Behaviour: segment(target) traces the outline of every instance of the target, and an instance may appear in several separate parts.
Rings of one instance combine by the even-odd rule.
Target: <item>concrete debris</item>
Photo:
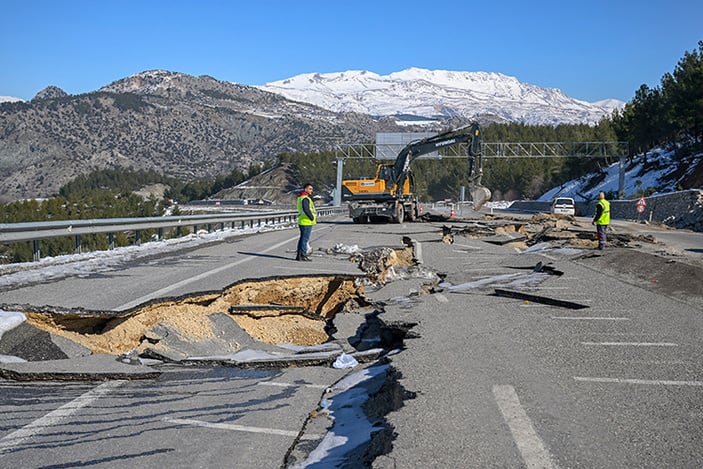
[[[481,239],[486,242],[501,245],[510,245],[522,251],[538,243],[549,242],[553,248],[557,246],[590,249],[597,247],[597,242],[595,230],[589,223],[582,222],[571,216],[542,213],[538,213],[528,219],[522,219],[507,217],[496,219],[491,216],[487,216],[480,222],[472,220],[461,226],[443,226],[441,236],[443,242],[453,241],[453,236],[461,236]],[[650,235],[633,235],[609,231],[608,236],[609,247],[627,247],[638,246],[640,242],[654,244],[656,240]]]
[[[387,247],[379,248],[356,256],[358,263],[360,269],[366,273],[370,282],[384,284],[391,268],[397,266],[409,266],[414,265],[414,255],[413,248],[409,246],[402,249],[395,249]]]

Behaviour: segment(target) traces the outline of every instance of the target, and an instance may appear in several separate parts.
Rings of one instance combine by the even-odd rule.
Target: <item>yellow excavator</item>
[[[385,218],[397,223],[405,221],[414,221],[418,216],[418,199],[415,191],[411,165],[412,161],[423,155],[440,150],[445,147],[467,143],[467,149],[469,184],[469,192],[471,196],[474,210],[477,210],[491,198],[491,191],[481,185],[482,170],[480,129],[478,124],[474,124],[445,132],[410,143],[399,152],[394,163],[388,164],[379,164],[374,178],[342,180],[342,200],[348,202],[350,216],[355,223],[367,222],[374,218]]]

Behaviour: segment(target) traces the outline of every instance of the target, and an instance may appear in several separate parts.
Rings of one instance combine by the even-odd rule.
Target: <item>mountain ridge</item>
[[[328,73],[306,73],[256,87],[293,100],[313,104],[335,112],[357,112],[375,116],[386,116],[410,115],[435,120],[457,117],[465,119],[476,119],[480,116],[495,116],[495,120],[536,125],[581,124],[594,124],[614,110],[623,106],[623,102],[613,99],[605,99],[592,103],[571,98],[556,88],[545,88],[521,82],[516,78],[493,72],[462,72],[411,68],[385,75],[363,70]]]
[[[40,198],[56,194],[61,186],[77,176],[104,169],[123,169],[152,171],[187,181],[227,174],[235,169],[246,170],[252,163],[271,162],[282,152],[314,152],[333,149],[335,144],[354,145],[373,142],[377,132],[436,131],[477,121],[483,125],[492,122],[519,121],[531,115],[552,123],[566,117],[585,123],[593,111],[558,91],[523,85],[514,78],[486,72],[466,72],[430,71],[414,68],[392,74],[392,80],[368,71],[332,75],[339,83],[332,82],[329,75],[311,74],[290,78],[289,83],[308,81],[317,84],[317,89],[339,90],[341,84],[358,92],[358,97],[338,110],[275,93],[263,88],[222,81],[206,75],[196,76],[164,70],[150,70],[116,80],[90,93],[70,95],[53,85],[42,90],[30,101],[0,103],[0,202],[29,198]],[[484,107],[469,113],[466,109],[466,96]],[[405,102],[405,117],[398,114],[397,101]]]
[[[352,113],[338,114],[307,104],[290,101],[280,96],[251,87],[223,82],[207,76],[200,77],[160,70],[139,73],[113,82],[94,92],[78,95],[67,95],[55,87],[41,92],[30,102],[0,103],[0,193],[3,201],[45,197],[56,194],[61,186],[79,175],[103,169],[123,169],[153,171],[187,181],[227,174],[235,169],[246,170],[251,164],[273,161],[281,152],[314,152],[328,149],[333,141],[355,144],[372,141],[376,132],[402,130],[390,121]]]

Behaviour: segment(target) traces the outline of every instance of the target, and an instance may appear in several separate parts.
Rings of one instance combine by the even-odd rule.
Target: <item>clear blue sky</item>
[[[695,51],[703,37],[703,0],[583,0],[579,1],[451,0],[440,1],[234,0],[0,0],[0,95],[30,99],[47,85],[56,85],[71,94],[91,92],[111,82],[145,70],[163,69],[254,86],[304,73],[367,70],[383,75],[413,67],[441,70],[498,72],[541,87],[559,88],[569,96],[587,101],[614,98],[629,102],[640,85],[659,86],[662,75],[673,70],[686,51]]]

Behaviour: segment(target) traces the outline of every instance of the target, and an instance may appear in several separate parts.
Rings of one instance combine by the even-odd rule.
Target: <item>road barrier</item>
[[[55,221],[0,224],[0,244],[33,241],[34,261],[40,260],[39,240],[60,237],[72,236],[75,240],[75,253],[80,253],[80,235],[108,233],[109,250],[114,248],[114,234],[120,232],[135,232],[136,245],[140,243],[142,230],[153,229],[157,230],[157,238],[162,240],[164,228],[177,228],[176,236],[180,237],[182,228],[191,227],[196,233],[202,225],[209,233],[218,229],[224,230],[228,225],[233,229],[297,221],[298,211],[261,211],[253,213],[226,213],[176,216],[77,220],[61,220]],[[317,209],[318,216],[323,217],[348,213],[346,207],[321,207]]]

